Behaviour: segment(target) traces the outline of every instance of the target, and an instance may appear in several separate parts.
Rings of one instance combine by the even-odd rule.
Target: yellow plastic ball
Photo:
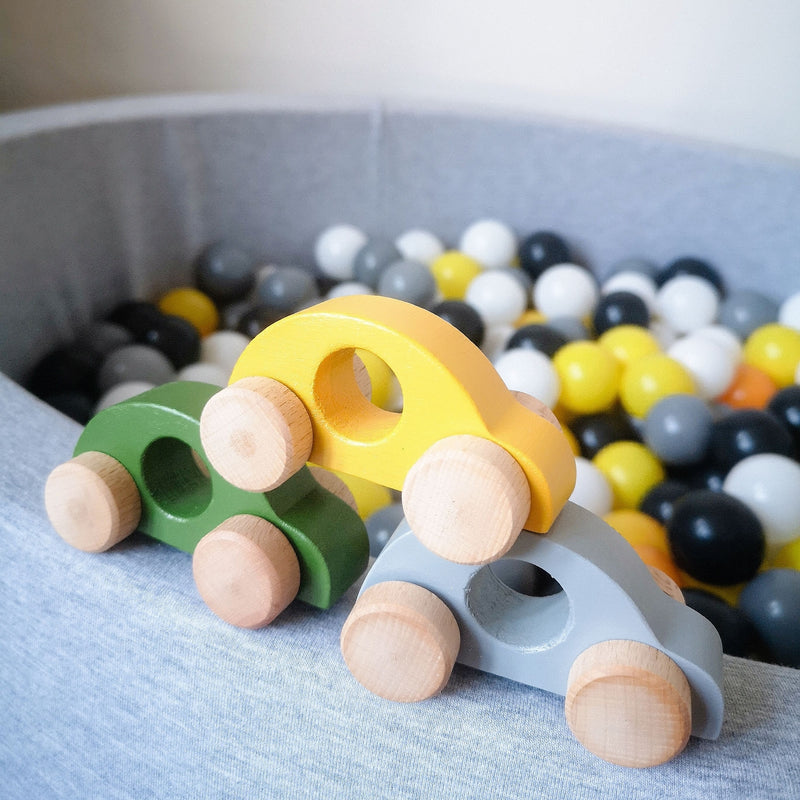
[[[680,579],[678,583],[681,588],[694,588],[703,590],[713,594],[724,600],[729,604],[735,606],[737,605],[739,596],[747,583],[741,583],[728,586],[721,586],[704,583],[697,580],[684,571],[680,571]]]
[[[543,313],[535,309],[526,309],[514,323],[514,328],[520,328],[528,325],[539,324],[544,324],[547,318]]]
[[[771,565],[774,568],[786,568],[800,571],[800,537],[788,543],[781,548],[776,555]]]
[[[665,478],[665,472],[659,460],[641,443],[630,441],[617,441],[604,446],[591,461],[605,475],[612,489],[615,509],[621,508],[636,509],[647,492]]]
[[[654,404],[666,396],[674,394],[696,394],[693,378],[687,369],[676,360],[662,353],[655,353],[632,361],[623,369],[619,391],[621,404],[628,413],[643,419]]]
[[[390,489],[363,478],[332,470],[337,475],[341,478],[350,490],[356,502],[357,512],[363,521],[376,511],[390,504],[394,500]]]
[[[623,508],[609,512],[603,516],[604,521],[617,531],[634,547],[643,546],[653,547],[668,555],[671,555],[666,528],[654,518],[638,510],[630,508]]]
[[[612,354],[595,342],[587,341],[575,341],[565,345],[556,352],[553,358],[553,363],[561,383],[560,405],[572,412],[579,414],[587,414],[599,412],[609,409],[617,399],[620,375],[619,364]]]
[[[771,323],[760,327],[751,333],[744,344],[743,353],[743,360],[748,364],[762,370],[782,389],[794,383],[796,369],[800,360],[800,331],[778,323]]]
[[[463,300],[468,286],[471,282],[483,269],[480,263],[464,253],[454,250],[449,250],[440,255],[431,263],[430,268],[435,280],[438,289],[443,298],[449,300]]]
[[[635,360],[662,351],[657,339],[648,329],[635,325],[620,325],[609,329],[598,338],[598,343],[613,354],[623,367]]]
[[[178,287],[164,294],[158,301],[158,308],[164,313],[180,317],[191,323],[197,330],[202,338],[217,330],[219,326],[219,313],[212,299],[203,292],[192,287]]]

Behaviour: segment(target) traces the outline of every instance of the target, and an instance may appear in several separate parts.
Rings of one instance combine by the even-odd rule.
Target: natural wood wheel
[[[81,454],[54,469],[48,477],[45,488],[45,505],[48,516],[56,532],[73,547],[88,552],[102,552],[116,544],[135,530],[141,517],[141,498],[133,478],[120,462],[104,453],[89,451]]]
[[[270,491],[283,483],[307,462],[312,446],[312,424],[308,413],[300,399],[286,386],[270,378],[257,376],[244,378],[219,392],[208,401],[201,415],[200,434],[205,453],[213,467],[230,483],[239,488],[256,492]]]
[[[670,658],[657,649],[638,642],[620,640],[602,642],[587,649],[574,662],[569,674],[565,710],[568,725],[579,742],[591,752],[608,762],[629,767],[647,767],[663,763],[673,758],[684,749],[691,731],[691,698],[689,684],[684,674]]]
[[[297,556],[284,534],[268,521],[253,515],[244,514],[231,517],[203,537],[196,547],[193,558],[194,579],[202,599],[217,616],[238,627],[255,629],[267,625],[285,609],[298,593],[300,582],[300,570]]]
[[[403,486],[402,501],[407,521],[417,537],[429,550],[450,561],[467,564],[481,564],[490,562],[504,555],[517,539],[530,513],[531,494],[525,473],[513,457],[501,446],[486,439],[470,435],[456,435],[440,440],[427,450],[408,472]]]
[[[666,594],[675,600],[685,605],[685,599],[681,589],[678,585],[671,577],[661,570],[656,567],[648,565],[650,573],[658,587]]]
[[[341,636],[341,647],[344,659],[353,676],[370,691],[386,699],[403,702],[416,702],[430,697],[441,691],[449,679],[460,647],[460,633],[454,616],[445,604],[431,592],[414,584],[398,581],[389,581],[369,587],[359,598],[344,625]]]

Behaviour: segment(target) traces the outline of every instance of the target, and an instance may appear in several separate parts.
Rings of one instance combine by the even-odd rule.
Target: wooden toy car
[[[363,522],[347,502],[321,486],[305,466],[271,492],[249,492],[230,485],[207,461],[199,435],[200,412],[220,387],[194,382],[171,382],[106,409],[91,419],[77,442],[74,458],[52,470],[45,488],[45,508],[56,531],[72,546],[91,552],[105,551],[137,529],[160,541],[193,554],[193,572],[200,595],[215,614],[235,625],[254,629],[268,624],[296,597],[319,608],[329,608],[364,572],[368,561],[368,540]],[[335,476],[326,473],[320,480],[338,490]]]
[[[522,529],[546,532],[572,491],[575,479],[574,457],[551,412],[535,400],[509,391],[485,355],[455,328],[432,313],[402,301],[376,296],[334,298],[274,323],[251,341],[236,363],[230,385],[212,398],[201,413],[201,440],[211,464],[233,485],[252,491],[268,491],[309,462],[402,490],[404,512],[417,537],[430,549],[445,558],[462,563],[486,563],[503,555],[512,545]],[[402,413],[390,412],[373,405],[362,391],[354,365],[355,349],[369,351],[384,361],[397,377],[404,397]]]
[[[565,696],[565,713],[570,729],[588,751],[622,766],[648,767],[667,761],[683,750],[690,734],[715,739],[720,731],[723,714],[721,641],[711,622],[683,604],[680,590],[661,572],[657,582],[627,542],[597,516],[568,502],[546,537],[524,531],[502,561],[483,566],[455,564],[429,552],[404,520],[382,551],[367,576],[358,599],[343,628],[340,645],[348,667],[359,682],[383,698],[412,702],[430,697],[446,685],[455,661]],[[532,584],[544,573],[557,582],[540,594]]]

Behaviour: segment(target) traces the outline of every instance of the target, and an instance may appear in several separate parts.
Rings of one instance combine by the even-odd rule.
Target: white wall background
[[[7,0],[0,0],[0,110],[130,93],[241,90],[323,97],[420,101],[549,113],[589,121],[609,122],[764,150],[800,159],[800,0],[421,0]]]

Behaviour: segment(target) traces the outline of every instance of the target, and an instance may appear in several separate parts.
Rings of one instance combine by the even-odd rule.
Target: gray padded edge
[[[796,797],[800,778],[800,671],[724,657],[725,722],[718,741],[692,740],[682,755],[664,766],[635,771],[606,764],[585,751],[565,729],[562,697],[457,665],[444,694],[423,703],[408,705],[381,700],[358,686],[345,667],[338,646],[339,632],[355,598],[355,588],[328,613],[294,603],[274,625],[255,633],[231,628],[211,615],[194,592],[189,555],[137,536],[107,554],[91,555],[72,550],[55,535],[44,516],[41,493],[48,470],[70,456],[80,428],[0,375],[0,402],[4,423],[0,435],[4,513],[0,519],[0,767],[3,797],[13,800],[36,798],[263,798],[370,798],[467,797],[569,799],[620,797],[625,799],[747,797],[754,800]]]
[[[77,327],[132,294],[147,297],[189,278],[189,263],[203,245],[222,236],[240,242],[265,260],[309,266],[314,238],[328,224],[347,220],[374,234],[394,236],[410,226],[427,226],[452,245],[468,222],[489,215],[505,220],[521,234],[544,228],[559,230],[575,247],[579,256],[602,273],[617,259],[640,254],[662,263],[684,254],[700,255],[718,265],[734,285],[761,288],[778,299],[800,289],[800,164],[794,161],[674,139],[534,117],[504,117],[386,106],[321,107],[249,96],[141,98],[0,115],[0,242],[2,246],[0,338],[0,370],[20,380],[33,360],[56,342],[69,339]]]

